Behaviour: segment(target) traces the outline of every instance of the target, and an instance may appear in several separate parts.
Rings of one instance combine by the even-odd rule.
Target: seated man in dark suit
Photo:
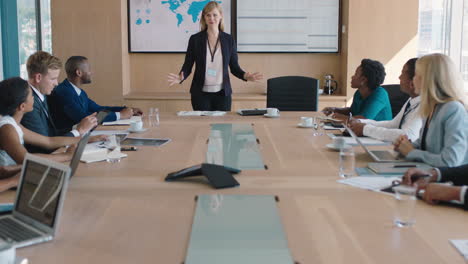
[[[411,180],[412,177],[417,176],[430,175],[429,180],[425,179],[421,179],[415,183],[417,183],[419,189],[423,189],[425,190],[423,198],[426,202],[433,204],[439,201],[449,201],[454,200],[462,203],[465,210],[468,210],[468,163],[459,167],[435,168],[429,171],[425,171],[420,169],[411,169],[406,172],[403,178],[403,183],[408,184],[414,184]],[[454,185],[450,185],[435,183],[430,183],[432,182],[452,182]]]
[[[71,131],[58,131],[49,111],[47,100],[47,95],[49,95],[57,84],[57,80],[62,66],[60,59],[46,52],[38,51],[29,57],[27,62],[28,78],[28,83],[33,91],[34,103],[34,107],[33,111],[25,114],[21,122],[23,126],[39,134],[50,137],[61,136],[79,137],[84,134],[97,125],[97,118],[93,115],[89,116],[80,121],[76,128]],[[50,150],[43,149],[38,147],[34,147],[30,145],[25,145],[28,151],[34,153],[50,153]]]
[[[121,119],[127,119],[134,115],[142,115],[142,110],[135,108],[101,106],[90,99],[85,91],[80,88],[84,84],[92,83],[90,67],[87,58],[82,56],[72,56],[66,61],[65,68],[68,77],[59,85],[55,89],[52,94],[53,102],[51,105],[54,118],[59,129],[70,129],[72,125],[86,116],[99,111],[106,110],[111,111],[103,121],[113,121]]]

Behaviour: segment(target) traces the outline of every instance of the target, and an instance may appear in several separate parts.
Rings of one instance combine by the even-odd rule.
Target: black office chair
[[[268,79],[267,84],[267,107],[272,107],[277,108],[281,111],[317,111],[318,103],[318,94],[319,80],[310,77],[294,76],[283,76],[285,77],[280,77]]]
[[[392,112],[393,117],[394,117],[398,114],[402,107],[405,103],[408,100],[409,96],[408,94],[404,93],[400,90],[400,85],[396,84],[391,84],[387,85],[382,85],[382,86],[387,92],[389,96],[390,104],[391,104]]]

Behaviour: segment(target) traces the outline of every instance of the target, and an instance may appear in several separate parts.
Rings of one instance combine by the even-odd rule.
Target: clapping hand
[[[94,114],[89,115],[82,119],[78,125],[77,124],[77,128],[76,128],[80,135],[83,135],[98,125],[97,122],[96,113],[92,113]]]
[[[423,200],[431,204],[434,204],[440,201],[449,201],[453,200],[460,201],[460,197],[461,187],[457,186],[453,186],[437,183],[431,183],[427,185],[424,187],[425,191],[423,195]]]
[[[244,76],[244,79],[248,80],[246,81],[250,81],[254,82],[259,81],[263,79],[263,75],[260,73],[259,72],[251,73],[246,72]]]
[[[173,73],[169,73],[168,78],[168,82],[170,86],[173,86],[175,84],[179,84],[184,78],[183,72],[182,72],[178,75]]]
[[[141,116],[143,115],[143,111],[139,108],[134,107],[133,109],[132,107],[133,115],[136,116]]]
[[[399,152],[401,155],[406,156],[413,150],[414,150],[414,147],[406,135],[401,135],[394,143],[394,147],[395,151]]]
[[[359,119],[354,119],[352,117],[348,123],[348,127],[353,130],[354,133],[358,136],[363,136],[363,131],[365,124],[360,122]]]
[[[335,110],[337,108],[333,107],[325,107],[322,111],[324,114],[328,116],[328,115],[332,114]]]

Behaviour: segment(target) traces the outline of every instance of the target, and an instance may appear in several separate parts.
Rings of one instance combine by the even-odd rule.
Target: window
[[[468,1],[464,1],[463,14],[463,22],[462,37],[461,58],[461,71],[463,78],[465,82],[465,87],[468,91]]]
[[[20,0],[17,2],[18,14],[18,32],[19,50],[20,70],[20,74],[22,78],[27,79],[27,75],[26,64],[27,58],[37,50],[37,41],[36,28],[37,30],[36,15],[35,0]]]
[[[8,36],[6,43],[2,43],[2,52],[5,56],[8,55],[8,65],[4,64],[2,72],[5,78],[19,75],[23,78],[27,78],[26,62],[29,56],[38,50],[43,50],[51,52],[51,28],[50,5],[50,0],[28,0],[6,1],[1,0],[0,7],[3,15],[1,21],[7,25],[8,29],[1,33]]]
[[[430,53],[442,53],[451,57],[459,69],[463,77],[465,83],[465,87],[468,92],[468,0],[420,0],[419,5],[419,36],[418,57]]]

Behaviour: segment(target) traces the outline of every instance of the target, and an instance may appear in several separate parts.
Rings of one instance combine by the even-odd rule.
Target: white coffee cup
[[[130,129],[133,131],[139,131],[143,129],[143,122],[141,121],[134,121],[130,123]]]
[[[334,137],[333,140],[333,146],[336,148],[340,148],[340,149],[344,147],[346,145],[345,143],[345,139],[342,137]]]
[[[279,110],[276,108],[267,108],[267,114],[270,116],[275,116],[279,115]]]
[[[312,126],[313,122],[313,118],[311,117],[301,117],[301,125],[304,126]]]

